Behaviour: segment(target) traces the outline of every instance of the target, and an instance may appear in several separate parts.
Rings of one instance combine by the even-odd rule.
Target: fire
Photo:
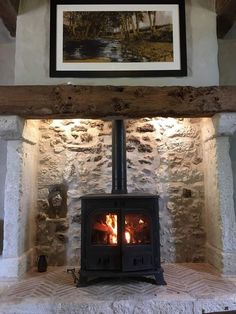
[[[127,243],[130,244],[131,240],[131,237],[130,232],[126,231],[125,234],[125,238]]]
[[[106,224],[109,228],[110,229],[109,238],[109,243],[112,244],[117,244],[117,215],[112,214],[108,214],[107,216],[106,214]]]

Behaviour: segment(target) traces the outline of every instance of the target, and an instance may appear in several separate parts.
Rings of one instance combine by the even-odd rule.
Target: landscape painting
[[[101,62],[105,63],[110,62],[173,62],[173,25],[171,12],[163,11],[103,12],[70,12],[66,11],[63,15],[63,62]]]
[[[152,4],[114,4],[89,4],[78,4],[66,1],[52,0],[51,9],[51,76],[87,77],[144,76],[178,76],[185,75],[186,70],[185,27],[184,0],[173,1],[169,4],[165,4],[165,1],[156,1]]]

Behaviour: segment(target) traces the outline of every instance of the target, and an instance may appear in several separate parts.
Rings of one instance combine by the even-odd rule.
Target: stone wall
[[[204,192],[202,154],[199,121],[187,119],[158,119],[127,120],[127,152],[128,188],[129,192],[138,191],[155,193],[159,192],[160,196],[161,248],[163,261],[176,261],[181,262],[204,261],[204,251],[205,235],[203,223],[204,203]],[[67,264],[78,265],[80,252],[80,196],[89,193],[110,193],[111,189],[111,122],[84,120],[66,120],[56,121],[42,121],[40,128],[41,136],[39,146],[39,170],[38,185],[39,189],[37,222],[38,226],[37,239],[38,254],[47,254],[49,258],[49,263],[55,265],[62,265]],[[50,193],[61,188],[67,191],[67,202],[62,206],[64,196],[61,192],[61,204],[54,208],[54,217],[51,213],[53,209],[50,200]]]

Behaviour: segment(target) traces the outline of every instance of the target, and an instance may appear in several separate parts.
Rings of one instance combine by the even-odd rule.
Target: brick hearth
[[[228,279],[220,277],[210,265],[206,264],[164,264],[165,278],[168,283],[165,287],[156,286],[148,283],[135,282],[131,281],[126,282],[112,281],[106,281],[82,288],[75,288],[71,275],[67,273],[65,268],[50,268],[47,273],[40,274],[35,271],[28,273],[26,278],[14,284],[5,283],[0,294],[0,313],[29,314],[70,313],[91,314],[104,313],[108,314],[112,313],[161,314],[181,314],[201,314],[215,311],[236,310],[236,279]]]

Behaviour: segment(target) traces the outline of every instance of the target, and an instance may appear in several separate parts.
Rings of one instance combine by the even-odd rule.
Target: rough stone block
[[[236,113],[219,113],[221,114],[216,114],[213,118],[213,124],[216,131],[216,136],[229,136],[233,134],[236,130]]]
[[[24,119],[21,118],[16,116],[0,116],[0,138],[2,138],[6,140],[17,140],[22,138],[23,131],[24,127]]]
[[[231,297],[227,296],[226,298],[222,297],[217,297],[217,299],[214,298],[214,297],[211,299],[202,299],[195,301],[194,306],[194,314],[210,313],[217,312],[225,312],[229,310],[231,311],[234,310],[236,311],[236,298],[235,296]]]

